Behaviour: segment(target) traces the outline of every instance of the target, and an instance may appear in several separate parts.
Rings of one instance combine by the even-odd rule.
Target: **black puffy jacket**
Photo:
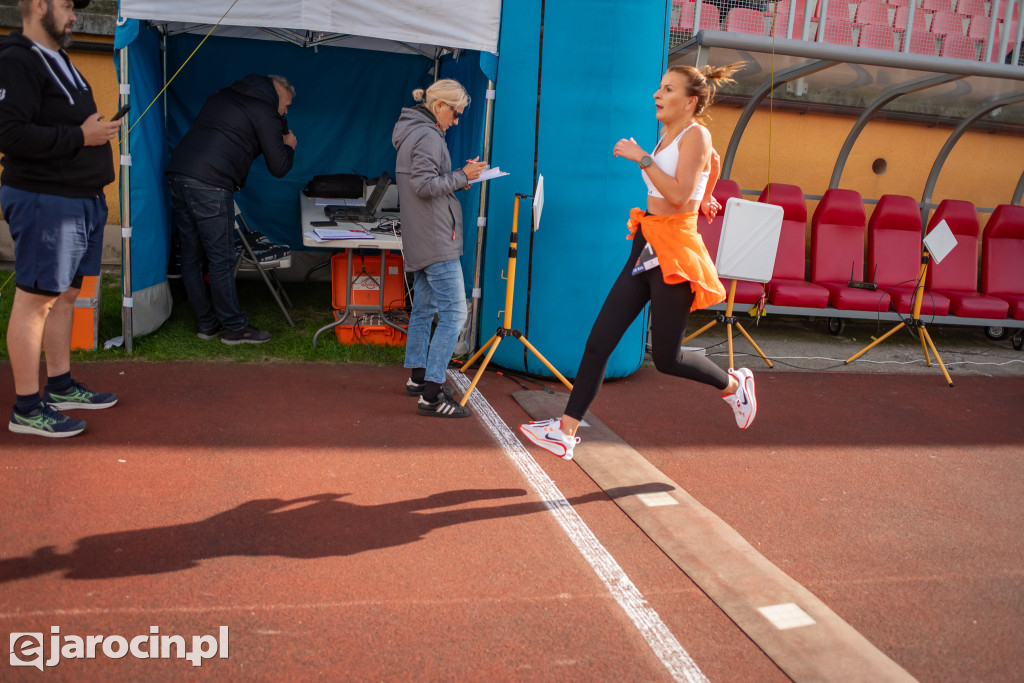
[[[234,191],[243,187],[253,161],[262,153],[270,173],[281,178],[292,168],[295,150],[282,141],[288,130],[287,120],[278,111],[279,99],[272,81],[266,76],[251,74],[208,97],[196,119],[171,156],[166,172],[189,177],[214,186]]]

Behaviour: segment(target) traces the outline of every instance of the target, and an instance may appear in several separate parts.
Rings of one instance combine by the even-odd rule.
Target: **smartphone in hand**
[[[111,121],[117,121],[124,117],[128,112],[131,108],[129,104],[125,104],[117,111],[111,119]]]

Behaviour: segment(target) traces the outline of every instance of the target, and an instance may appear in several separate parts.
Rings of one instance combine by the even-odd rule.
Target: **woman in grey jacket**
[[[478,177],[487,164],[473,160],[454,172],[444,137],[447,129],[456,124],[470,100],[464,88],[452,79],[441,79],[425,90],[419,89],[412,92],[418,106],[403,109],[393,132],[393,144],[397,151],[396,173],[400,205],[405,271],[413,273],[413,303],[407,335],[405,365],[412,372],[405,388],[408,394],[418,396],[417,411],[422,415],[442,417],[467,417],[470,410],[455,403],[443,388],[446,369],[467,316],[464,281],[460,258],[463,250],[461,206],[453,193]],[[431,336],[431,327],[436,312],[439,322]]]

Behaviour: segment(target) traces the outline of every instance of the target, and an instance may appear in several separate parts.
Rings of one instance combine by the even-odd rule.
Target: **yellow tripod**
[[[908,325],[919,330],[919,336],[927,366],[931,367],[930,349],[939,365],[947,382],[950,387],[955,386],[924,324],[920,319],[920,313],[924,291],[925,278],[930,256],[926,249],[922,256],[922,263],[914,301],[913,316],[910,322],[902,321],[880,337],[848,359],[843,364],[849,364],[899,330]]]
[[[487,354],[459,404],[465,406],[470,396],[503,338],[511,336],[519,340],[531,352],[571,391],[573,386],[527,339],[520,331],[511,327],[517,248],[517,229],[519,210],[519,200],[530,196],[516,193],[515,197],[513,223],[510,238],[508,268],[503,324],[496,332],[467,362],[460,371],[466,373],[486,350]]]
[[[682,339],[681,345],[698,336],[720,322],[726,323],[728,348],[729,368],[734,370],[733,347],[733,335],[732,326],[735,325],[768,366],[770,368],[774,367],[772,363],[738,321],[733,312],[736,284],[737,280],[733,279],[730,283],[727,299],[727,308],[724,316],[720,314],[713,320],[695,332]]]

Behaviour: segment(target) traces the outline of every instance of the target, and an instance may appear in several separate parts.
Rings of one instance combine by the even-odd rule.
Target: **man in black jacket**
[[[199,338],[207,340],[220,336],[224,344],[263,343],[271,338],[270,332],[253,328],[239,305],[234,278],[234,192],[243,187],[251,165],[258,155],[263,154],[269,171],[277,178],[284,176],[292,167],[297,139],[289,129],[285,115],[294,96],[294,88],[284,77],[251,74],[209,97],[194,122],[173,153],[166,171],[171,195],[174,223],[180,242],[182,280],[191,306],[198,322]],[[204,257],[208,263],[209,283],[208,289],[201,273]]]
[[[0,44],[0,152],[4,155],[0,177],[0,203],[14,242],[16,288],[6,338],[17,397],[8,427],[11,432],[53,437],[68,437],[82,432],[87,424],[59,412],[71,409],[98,409],[113,406],[119,398],[114,394],[90,391],[71,378],[70,351],[74,305],[84,276],[98,276],[107,208],[103,188],[114,180],[111,141],[117,134],[120,123],[101,120],[89,84],[74,67],[64,49],[71,44],[75,10],[87,6],[90,0],[19,0],[23,26]],[[39,393],[39,359],[44,348],[48,380],[41,400]]]

